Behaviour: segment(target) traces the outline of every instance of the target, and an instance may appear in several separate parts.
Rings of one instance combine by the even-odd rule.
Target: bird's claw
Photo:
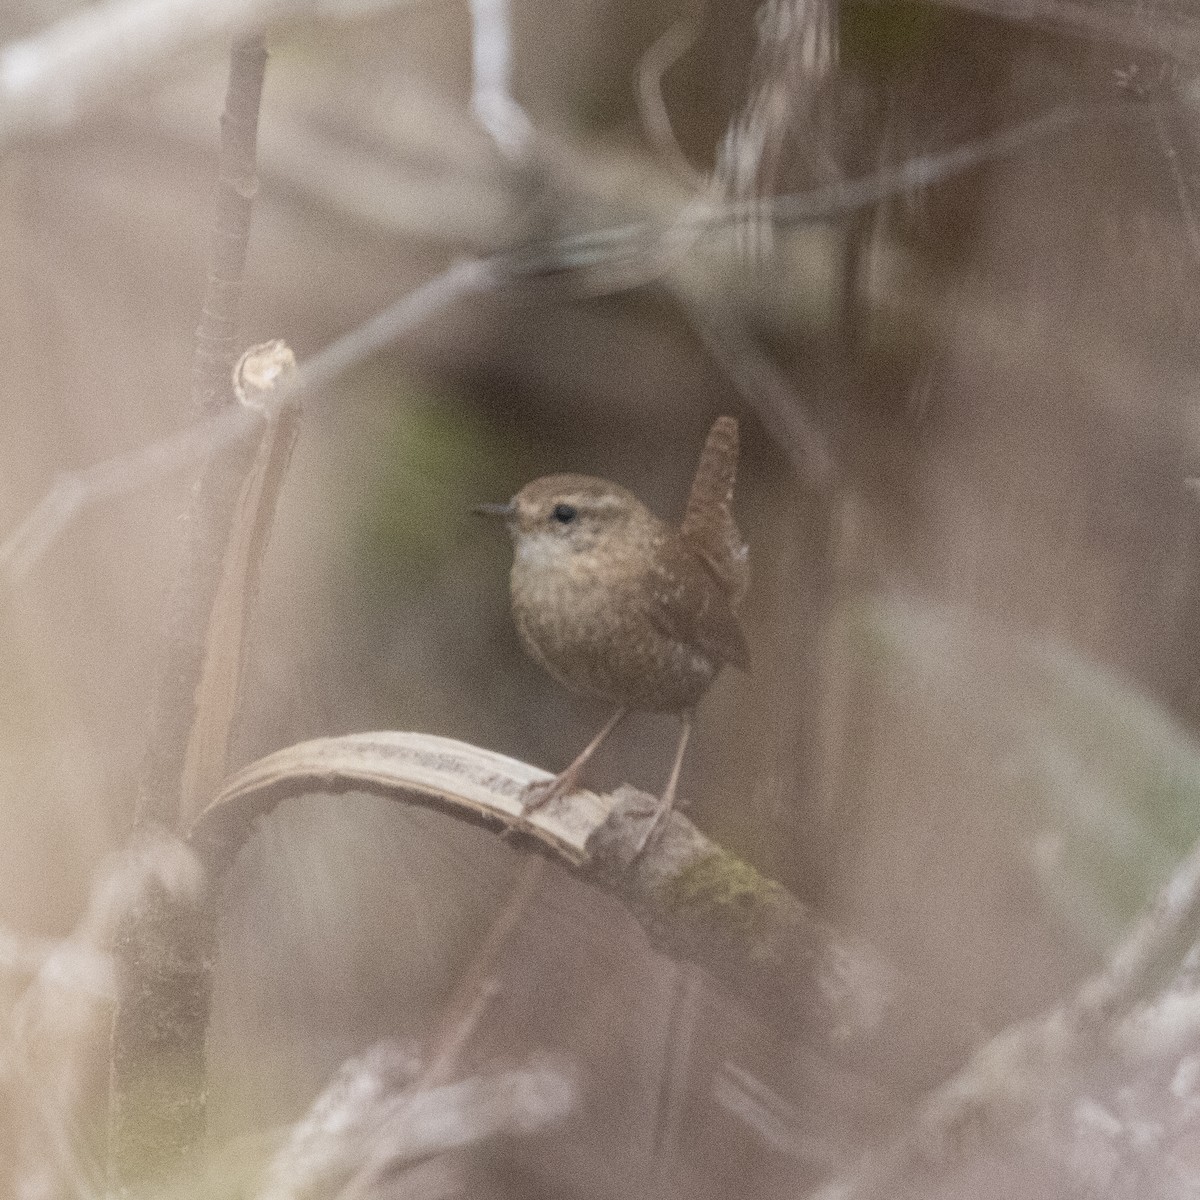
[[[661,832],[672,806],[660,803],[657,807],[636,847],[631,861],[631,865],[639,860],[651,842],[655,840]]]

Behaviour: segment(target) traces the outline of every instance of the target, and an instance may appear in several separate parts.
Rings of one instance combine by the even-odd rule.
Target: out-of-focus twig
[[[192,426],[160,440],[77,471],[58,473],[49,491],[0,545],[0,580],[11,589],[25,580],[57,539],[79,514],[102,501],[129,495],[202,460],[232,440],[242,437],[257,423],[253,415],[233,409],[200,425]]]
[[[35,35],[0,49],[0,144],[64,128],[165,68],[178,54],[210,40],[237,37],[245,31],[301,5],[290,0],[113,0],[81,9]]]
[[[0,150],[15,142],[69,128],[134,89],[164,74],[180,56],[202,45],[228,43],[279,20],[322,13],[335,15],[354,6],[345,0],[110,0],[81,8],[44,30],[0,49]]]
[[[576,273],[600,290],[633,287],[657,276],[666,264],[654,245],[689,242],[672,223],[641,222],[562,238],[481,259],[464,260],[427,282],[302,364],[292,385],[281,388],[275,404],[288,404],[319,391],[456,300],[501,285],[508,280]],[[157,443],[76,472],[62,474],[30,515],[0,545],[0,578],[13,585],[24,579],[75,516],[93,503],[132,492],[198,461],[203,455],[247,434],[255,422],[243,412],[233,410]],[[902,191],[930,185],[1056,134],[1089,114],[1067,106],[946,153],[909,160],[902,168],[765,201],[779,221],[825,220]],[[703,232],[742,219],[750,209],[740,204],[725,204],[708,211],[680,215],[680,221]]]
[[[707,350],[755,411],[773,441],[786,458],[797,482],[818,492],[827,489],[832,481],[834,466],[826,436],[809,413],[807,404],[784,374],[756,344],[751,333],[742,326],[741,316],[716,302],[710,303],[675,277],[671,289]]]
[[[0,977],[36,976],[45,964],[50,966],[53,973],[64,986],[107,994],[111,990],[110,963],[106,954],[86,948],[68,949],[60,941],[19,933],[6,928],[0,928]]]
[[[182,783],[189,737],[200,712],[200,684],[206,655],[223,632],[212,628],[211,616],[238,502],[263,436],[271,436],[270,424],[262,424],[255,437],[229,443],[208,460],[192,494],[184,525],[183,560],[168,604],[166,638],[151,705],[148,742],[138,792],[134,822],[158,821],[170,828],[179,828],[183,806]],[[198,418],[236,406],[232,382],[254,194],[256,133],[267,55],[261,37],[233,47],[222,127],[216,202],[201,320],[197,329],[192,396]]]
[[[481,125],[486,129],[502,153],[515,160],[523,159],[528,152],[534,129],[524,110],[511,94],[511,16],[507,0],[469,0],[472,28],[472,107]]]
[[[807,153],[812,174],[819,179],[838,174],[824,145],[820,104],[836,64],[836,10],[831,0],[764,0],[756,13],[758,39],[748,97],[727,128],[707,192],[706,206],[732,201],[745,205],[747,217],[735,226],[735,242],[741,254],[761,266],[775,242],[771,198],[788,132],[795,131]],[[818,490],[827,486],[833,465],[826,440],[801,397],[777,367],[757,347],[737,312],[702,291],[687,274],[677,269],[669,278],[671,289],[710,353],[748,403],[758,412],[765,428],[786,456],[799,482]]]
[[[697,1031],[704,1006],[704,984],[699,972],[689,965],[676,965],[671,986],[671,1000],[661,1028],[663,1059],[659,1080],[659,1096],[650,1151],[651,1156],[650,1175],[654,1188],[670,1195],[671,1183],[681,1175],[680,1167],[683,1157],[680,1143],[685,1121]]]
[[[1200,223],[1193,198],[1195,175],[1186,170],[1180,159],[1180,153],[1175,141],[1167,127],[1166,116],[1156,104],[1152,109],[1156,136],[1162,153],[1169,167],[1176,194],[1178,210],[1194,263],[1200,263]]]
[[[32,979],[13,1004],[0,1047],[0,1081],[14,1103],[10,1111],[19,1115],[17,1144],[9,1147],[9,1166],[27,1195],[100,1195],[104,1170],[85,1148],[89,1140],[82,1136],[83,1116],[94,1098],[87,1081],[111,1011],[115,983],[110,946],[124,914],[149,890],[168,893],[182,903],[195,903],[203,889],[203,873],[194,855],[178,838],[148,829],[140,831],[129,847],[106,864],[90,893],[86,909],[70,936],[48,948]]]
[[[1100,111],[1061,104],[1047,112],[961,146],[943,152],[909,158],[899,166],[856,179],[841,180],[801,192],[748,201],[694,203],[666,222],[641,221],[564,237],[545,244],[526,246],[491,259],[497,271],[519,277],[589,272],[579,281],[597,291],[618,290],[643,284],[657,278],[691,248],[700,234],[715,233],[749,219],[769,218],[782,224],[833,220],[898,193],[928,187],[986,163],[1010,155],[1064,131]],[[1137,109],[1107,107],[1105,113],[1136,114]]]
[[[1073,998],[1044,1016],[1012,1026],[977,1051],[965,1067],[924,1101],[916,1119],[902,1135],[820,1189],[813,1200],[877,1200],[916,1187],[987,1149],[981,1132],[997,1133],[1015,1127],[1075,1070],[1108,1052],[1119,1051],[1135,1027],[1128,1024],[1138,1002],[1151,990],[1194,935],[1200,919],[1200,845],[1196,844],[1135,926],[1110,957],[1105,968],[1082,985]]]
[[[746,100],[728,127],[719,150],[711,184],[712,200],[742,202],[746,208],[746,218],[735,226],[737,246],[751,261],[762,262],[773,246],[773,217],[770,204],[784,144],[790,132],[795,134],[816,179],[839,174],[826,146],[819,104],[837,63],[836,7],[832,0],[765,0],[756,11],[757,43]]]
[[[194,464],[233,441],[245,437],[275,412],[332,385],[337,379],[455,301],[490,287],[495,281],[486,264],[471,259],[454,266],[410,292],[371,319],[331,343],[300,366],[291,381],[278,389],[260,412],[233,407],[169,437],[78,471],[60,474],[49,491],[15,530],[0,544],[0,580],[11,587],[21,583],[77,515],[94,504],[134,492]]]
[[[703,174],[688,160],[675,136],[663,97],[662,87],[665,74],[683,55],[695,40],[697,31],[691,22],[681,20],[672,25],[650,46],[639,62],[637,76],[637,95],[642,122],[652,143],[677,176],[696,192],[702,190],[707,182]]]
[[[1076,36],[1081,35],[1135,50],[1151,51],[1170,60],[1190,64],[1194,63],[1200,41],[1200,27],[1192,10],[1181,8],[1173,12],[1160,4],[1151,9],[1134,4],[1089,3],[1078,0],[932,0],[946,7],[960,9],[1035,27],[1057,29]]]
[[[510,1131],[528,1133],[565,1117],[574,1103],[574,1086],[555,1064],[534,1060],[518,1069],[475,1076],[453,1083],[430,1087],[404,1079],[413,1066],[411,1055],[391,1043],[385,1043],[346,1063],[302,1120],[293,1129],[285,1146],[272,1160],[256,1200],[306,1200],[335,1195],[344,1199],[382,1194],[381,1182],[409,1164]]]
[[[773,1151],[829,1168],[848,1160],[852,1151],[861,1149],[861,1139],[856,1139],[854,1127],[846,1128],[848,1122],[832,1120],[817,1123],[799,1106],[787,1100],[749,1070],[733,1061],[725,1060],[713,1082],[712,1093],[714,1101],[742,1123]],[[872,1115],[877,1121],[881,1111],[889,1119],[896,1115],[881,1097],[871,1094]]]
[[[545,859],[531,856],[522,866],[518,879],[454,990],[433,1040],[420,1081],[426,1087],[444,1082],[449,1078],[467,1042],[478,1026],[484,1010],[497,990],[494,975],[498,960],[533,900],[545,871]]]

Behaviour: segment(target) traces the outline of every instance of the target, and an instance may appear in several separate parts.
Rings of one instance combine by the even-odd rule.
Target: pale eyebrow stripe
[[[624,502],[622,498],[610,495],[597,497],[589,496],[568,497],[564,502],[573,505],[583,511],[591,511],[595,512],[615,509],[624,507]]]

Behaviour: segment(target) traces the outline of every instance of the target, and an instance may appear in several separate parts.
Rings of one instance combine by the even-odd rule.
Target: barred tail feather
[[[721,581],[733,607],[741,600],[749,580],[748,550],[732,516],[732,499],[736,475],[739,447],[738,425],[733,417],[723,416],[716,419],[710,430],[696,470],[680,532],[681,538],[700,555]]]

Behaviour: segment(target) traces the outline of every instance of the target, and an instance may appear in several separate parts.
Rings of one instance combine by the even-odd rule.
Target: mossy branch
[[[872,1076],[912,1096],[925,1090],[960,1065],[977,1033],[949,1019],[932,997],[921,995],[865,944],[840,935],[787,891],[711,841],[677,812],[640,858],[636,848],[655,807],[654,798],[626,787],[611,794],[574,793],[523,820],[521,794],[528,784],[551,777],[539,768],[461,742],[413,733],[379,732],[320,739],[299,744],[253,763],[233,777],[192,828],[188,841],[209,873],[209,897],[220,897],[222,879],[262,816],[290,798],[322,792],[332,804],[345,804],[344,793],[366,791],[406,805],[427,806],[516,839],[626,904],[660,952],[704,969],[742,1005],[790,1039],[802,1039],[836,1060],[870,1068]],[[159,1012],[158,1061],[128,1064],[144,1072],[144,1133],[129,1141],[146,1160],[186,1163],[203,1126],[203,1048],[209,1014],[210,960],[217,911],[212,903],[173,923],[143,909],[134,939],[156,941],[173,928],[181,943],[145,960],[146,972],[131,989],[145,1010]]]

